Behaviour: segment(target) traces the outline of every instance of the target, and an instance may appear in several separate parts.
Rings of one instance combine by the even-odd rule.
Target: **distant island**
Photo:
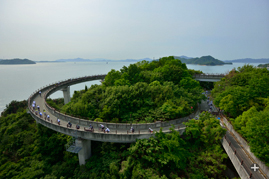
[[[0,65],[6,65],[21,64],[37,64],[35,62],[28,59],[2,59],[4,60],[0,60]]]
[[[269,63],[265,64],[259,64],[258,67],[261,68],[269,68]]]
[[[243,59],[228,60],[223,61],[225,62],[240,63],[269,63],[269,58],[254,59],[250,58],[245,58]]]
[[[184,56],[174,56],[174,58],[181,60],[182,63],[190,64],[207,65],[211,66],[218,65],[233,64],[231,63],[226,63],[217,59],[213,58],[215,57],[209,56],[203,56],[199,58],[197,57],[198,58],[193,58],[187,57],[187,58]]]

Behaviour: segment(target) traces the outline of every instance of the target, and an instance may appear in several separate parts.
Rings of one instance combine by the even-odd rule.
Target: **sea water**
[[[7,104],[9,104],[13,100],[21,101],[19,100],[27,100],[30,95],[36,90],[46,85],[50,84],[67,79],[85,76],[101,74],[106,74],[112,69],[119,70],[124,66],[128,66],[134,62],[108,62],[110,63],[102,62],[64,62],[62,63],[39,63],[31,65],[0,65],[0,113],[4,110]],[[232,65],[214,66],[186,65],[190,69],[200,70],[206,73],[227,73],[234,68],[236,68],[245,65],[242,63],[235,63]],[[73,95],[74,91],[84,89],[86,84],[89,88],[93,84],[100,84],[99,80],[87,82],[75,85],[70,87],[71,95]],[[50,96],[52,98],[56,98],[63,97],[63,93],[59,91]],[[256,66],[259,64],[251,64]]]

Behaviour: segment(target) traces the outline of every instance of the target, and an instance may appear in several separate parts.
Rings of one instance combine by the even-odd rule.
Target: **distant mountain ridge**
[[[183,55],[181,56],[174,56],[174,58],[178,57],[179,58],[188,59],[192,59],[194,57],[188,57]]]
[[[220,65],[236,63],[269,63],[269,58],[255,59],[249,58],[230,60],[225,60],[223,61],[216,59],[213,57],[209,55],[207,56],[197,57],[195,58],[182,55],[183,56],[174,56],[175,59],[179,59],[183,62],[182,63],[190,64],[209,65]],[[148,58],[138,59],[134,59],[114,60],[101,58],[89,59],[77,58],[73,58],[75,59],[60,59],[52,61],[34,61],[38,63],[53,62],[136,62],[145,60],[147,61],[151,61],[154,59]],[[158,57],[157,59],[154,60],[158,60]],[[0,60],[1,62],[1,58]]]
[[[223,62],[227,62],[240,63],[269,63],[269,58],[254,59],[250,58],[243,58],[245,59],[240,59],[230,60],[226,60]]]
[[[153,60],[149,58],[137,59],[131,59],[119,60],[103,59],[104,58],[90,59],[77,58],[73,59],[59,59],[54,61],[57,62],[136,62],[145,60],[147,61],[151,61]]]

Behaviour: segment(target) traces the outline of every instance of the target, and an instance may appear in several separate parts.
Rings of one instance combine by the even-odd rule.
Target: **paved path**
[[[236,154],[239,160],[242,161],[243,159],[243,164],[248,174],[252,173],[252,179],[264,179],[264,176],[258,171],[254,172],[251,168],[252,164],[256,162],[252,162],[251,160],[243,149],[240,145],[240,143],[236,141],[235,137],[227,130],[226,135],[226,140],[229,142],[227,143],[231,142],[231,143],[230,147],[234,150],[232,151],[236,150]]]
[[[51,84],[40,89],[38,89],[42,91],[42,96],[38,95],[38,91],[32,94],[28,100],[28,104],[30,109],[32,108],[31,105],[34,100],[40,107],[40,111],[43,113],[44,108],[50,117],[51,122],[45,120],[44,115],[42,119],[39,116],[35,115],[33,110],[31,110],[31,114],[34,119],[39,123],[51,129],[64,134],[73,136],[88,140],[93,140],[107,142],[114,142],[127,143],[134,142],[138,139],[149,138],[155,134],[149,132],[149,127],[155,131],[159,131],[161,127],[164,133],[172,132],[170,130],[173,124],[176,130],[180,132],[181,135],[184,132],[186,127],[183,123],[188,121],[188,119],[193,118],[194,114],[182,118],[164,122],[159,122],[143,124],[127,123],[129,124],[117,123],[108,123],[104,122],[102,123],[105,127],[109,127],[110,131],[108,134],[100,130],[99,129],[100,122],[93,122],[86,120],[81,119],[62,114],[54,110],[49,106],[45,103],[45,98],[55,92],[62,90],[67,87],[75,84],[87,81],[104,79],[105,75],[97,75],[93,76],[87,76],[63,81]],[[88,128],[91,123],[94,128],[94,132],[85,131],[84,128]],[[72,128],[67,128],[68,121],[72,121]],[[136,131],[131,134],[130,129],[132,125]],[[76,130],[76,123],[80,124],[80,129]],[[60,125],[57,124],[57,118],[61,119]],[[196,115],[199,111],[198,109]]]
[[[230,147],[234,150],[233,151],[237,150],[236,151],[237,158],[241,161],[243,160],[243,164],[246,169],[244,170],[246,170],[248,174],[252,173],[252,179],[265,179],[265,177],[260,173],[262,172],[258,171],[254,172],[251,168],[251,167],[255,161],[252,161],[245,150],[241,147],[240,142],[238,142],[233,134],[226,128],[227,130],[226,135],[226,139],[228,143],[231,142],[231,143]],[[209,107],[206,102],[207,101],[202,101],[202,105],[203,103],[201,110],[205,110],[208,111]],[[217,112],[217,108],[213,105],[212,113],[213,112]],[[209,91],[208,95],[210,98],[210,100],[213,100]],[[222,121],[222,117],[220,117],[221,119],[222,126],[225,127],[224,123]]]
[[[50,113],[49,110],[46,109],[45,105],[45,101],[43,97],[44,93],[43,91],[43,95],[42,93],[40,97],[39,95],[34,98],[34,101],[37,103],[35,104],[40,106],[40,110],[42,113],[43,114],[43,110],[45,109],[48,116],[49,114],[50,118],[53,122],[53,123],[57,124],[57,118],[53,115],[55,114]],[[116,130],[110,130],[109,134],[116,134],[116,133],[120,135],[121,134],[127,134],[127,130],[125,129],[117,129],[117,133]],[[66,127],[68,122],[64,119],[60,119],[60,125]],[[151,133],[147,130],[149,129],[142,129],[140,130],[140,134],[149,134]],[[185,128],[185,125],[183,124],[176,124],[174,129]],[[167,127],[162,127],[163,131],[166,132],[170,131],[169,129],[173,126],[169,126]],[[80,127],[79,131],[84,131],[84,127],[88,127],[90,126],[86,126],[80,125]],[[94,133],[105,133],[101,131],[100,130],[95,128],[94,131]],[[77,130],[76,128],[76,124],[72,124],[71,130],[72,129]],[[160,129],[160,127],[156,127],[158,128],[151,128],[155,131],[159,131]],[[135,134],[139,133],[139,131],[135,131],[134,134]],[[106,128],[106,124],[104,121],[103,126],[104,124]],[[43,121],[44,119],[45,121],[44,117],[43,115]],[[128,129],[128,133],[130,132]],[[126,124],[129,125],[131,124]]]

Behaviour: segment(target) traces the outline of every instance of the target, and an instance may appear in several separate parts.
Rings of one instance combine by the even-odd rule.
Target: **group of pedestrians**
[[[44,115],[44,119],[50,121],[50,116],[48,115],[47,114],[44,108],[43,113],[41,112],[40,107],[41,106],[37,105],[36,101],[33,101],[32,106],[33,112],[34,110],[35,115],[40,116],[38,117],[43,118]],[[39,93],[41,96],[41,91]]]
[[[67,127],[72,128],[72,123],[69,121],[68,120]],[[76,125],[76,129],[80,129],[80,127],[77,123]],[[60,119],[57,120],[60,122]],[[60,124],[59,123],[59,125],[60,125]]]
[[[208,112],[212,112],[213,108],[213,101],[209,99],[209,98],[208,96],[207,103],[209,107],[209,108]]]
[[[206,98],[207,96],[207,103],[209,107],[209,108],[208,112],[212,112],[213,108],[213,101],[211,100],[210,99],[209,93],[206,89],[205,94]]]
[[[109,133],[110,131],[111,130],[107,127],[106,127],[102,124],[100,124],[100,130],[103,131],[105,132],[103,133]]]
[[[43,113],[42,115],[42,112],[40,110],[40,106],[37,105],[35,101],[33,101],[32,106],[34,112],[35,110],[35,114],[38,115],[39,115],[40,119],[41,117],[42,119],[44,114],[44,119],[50,121],[50,117],[46,112],[44,108]],[[111,130],[107,127],[106,127],[102,124],[100,124],[100,128],[99,130],[103,131],[105,133],[109,133],[110,131]],[[72,123],[69,121],[68,120],[67,127],[72,128]],[[132,125],[129,132],[134,133],[135,130],[134,129]],[[57,123],[59,126],[61,121],[58,117],[57,119]],[[90,123],[89,128],[92,132],[93,131],[93,127]],[[76,128],[76,129],[80,129],[80,127],[77,123]],[[149,127],[149,132],[151,133],[154,131],[150,128]],[[39,91],[39,95],[41,96],[41,91]]]

